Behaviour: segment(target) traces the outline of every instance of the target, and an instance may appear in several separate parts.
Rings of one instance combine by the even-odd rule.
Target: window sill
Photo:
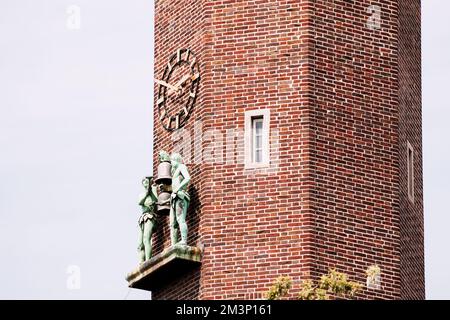
[[[255,169],[266,168],[270,167],[270,163],[268,162],[263,162],[261,163],[245,163],[244,168],[245,169]]]

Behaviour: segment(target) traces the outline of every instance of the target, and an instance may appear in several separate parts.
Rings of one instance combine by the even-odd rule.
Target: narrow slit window
[[[263,118],[261,117],[256,117],[252,118],[252,162],[255,163],[262,163],[263,161]]]
[[[245,168],[247,169],[266,168],[270,166],[270,109],[261,109],[245,111],[245,136],[244,148],[245,156]]]
[[[411,202],[414,202],[414,150],[410,143],[408,141],[407,146],[407,173],[408,177],[407,181],[408,185],[408,197]]]

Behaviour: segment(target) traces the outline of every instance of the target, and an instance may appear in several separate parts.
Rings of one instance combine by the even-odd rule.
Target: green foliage
[[[380,286],[380,280],[381,268],[377,265],[376,264],[368,267],[366,271],[367,279],[367,287],[370,288],[379,288]]]
[[[278,300],[284,296],[287,295],[292,285],[292,281],[290,277],[286,276],[279,276],[266,294],[266,298],[269,300]]]
[[[372,265],[367,268],[366,273],[369,276],[375,276],[380,274],[381,272],[381,270],[379,266],[375,264],[376,265]]]
[[[339,298],[352,298],[361,290],[362,286],[360,283],[349,281],[346,274],[338,272],[334,269],[330,269],[328,274],[322,275],[316,285],[312,280],[305,280],[301,285],[301,289],[298,296],[299,300],[329,300],[331,296]],[[286,276],[279,276],[266,294],[266,299],[271,300],[277,300],[287,295],[292,285],[292,281],[290,277]]]
[[[301,290],[299,294],[299,299],[302,300],[328,300],[329,296],[327,295],[326,290],[316,287],[314,285],[312,280],[304,280],[301,286]]]
[[[322,276],[319,281],[315,286],[311,280],[307,280],[302,283],[301,290],[299,294],[299,299],[304,300],[329,300],[331,293],[337,297],[345,298],[352,297],[362,288],[362,285],[356,282],[349,281],[346,274],[338,272],[334,269],[330,269],[328,274]]]
[[[367,268],[366,273],[369,278],[374,279],[379,275],[381,274],[381,270],[379,266],[377,265],[372,265]]]

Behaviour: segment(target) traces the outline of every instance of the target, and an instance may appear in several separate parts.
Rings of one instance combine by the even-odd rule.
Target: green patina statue
[[[165,150],[161,150],[159,153],[159,161],[162,162],[170,162],[170,157],[169,152],[168,154]]]
[[[186,222],[186,216],[190,200],[190,197],[187,191],[187,187],[190,180],[190,176],[187,167],[183,162],[181,155],[177,153],[173,153],[170,158],[172,169],[172,191],[171,198],[170,221],[170,232],[172,245],[178,244],[187,245],[187,236],[188,230]],[[181,237],[181,241],[178,243],[178,230],[180,230]]]
[[[187,211],[190,201],[190,197],[187,191],[187,187],[190,180],[190,176],[187,167],[183,162],[181,155],[175,152],[171,156],[162,149],[159,153],[159,159],[162,172],[158,172],[158,177],[154,183],[153,177],[145,177],[142,181],[145,191],[139,196],[139,204],[143,210],[138,222],[139,226],[139,244],[138,248],[140,261],[142,263],[150,259],[152,252],[152,236],[156,229],[160,214],[164,215],[165,210],[169,214],[170,228],[171,244],[174,245],[178,244],[187,245],[187,236],[188,230],[186,220]],[[181,235],[181,241],[178,241],[178,231]]]
[[[140,195],[139,200],[139,204],[142,209],[142,213],[140,217],[138,222],[139,226],[139,244],[138,248],[140,261],[142,263],[149,259],[150,259],[152,250],[152,237],[153,233],[156,228],[158,217],[156,213],[157,193],[157,188],[153,181],[153,177],[145,177],[142,181],[145,191]]]

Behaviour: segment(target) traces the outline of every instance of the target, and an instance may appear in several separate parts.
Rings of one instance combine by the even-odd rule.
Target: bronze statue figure
[[[142,209],[142,213],[138,221],[139,229],[139,244],[138,248],[140,261],[142,263],[149,259],[150,259],[152,251],[152,236],[157,224],[158,220],[158,216],[156,212],[157,194],[157,188],[153,181],[153,177],[146,177],[141,181],[145,189],[145,192],[141,194],[139,200],[139,204]]]
[[[139,226],[139,244],[138,248],[140,261],[142,263],[150,259],[152,252],[152,236],[156,229],[158,222],[160,216],[169,215],[171,244],[187,245],[187,239],[188,229],[186,221],[187,212],[190,201],[190,197],[187,188],[190,181],[190,176],[187,167],[183,162],[181,155],[175,152],[171,156],[166,152],[162,150],[159,154],[158,176],[153,182],[153,177],[146,177],[141,181],[146,191],[140,195],[139,202],[142,212],[138,222]],[[178,241],[178,232],[181,236],[181,241]]]
[[[181,155],[177,153],[173,153],[170,158],[172,167],[172,192],[171,196],[170,223],[170,232],[172,245],[178,244],[187,245],[187,236],[188,230],[186,222],[186,216],[190,200],[190,197],[187,191],[187,187],[190,180],[190,176],[187,167],[183,162]],[[181,241],[178,243],[178,230],[180,231],[181,237]]]

